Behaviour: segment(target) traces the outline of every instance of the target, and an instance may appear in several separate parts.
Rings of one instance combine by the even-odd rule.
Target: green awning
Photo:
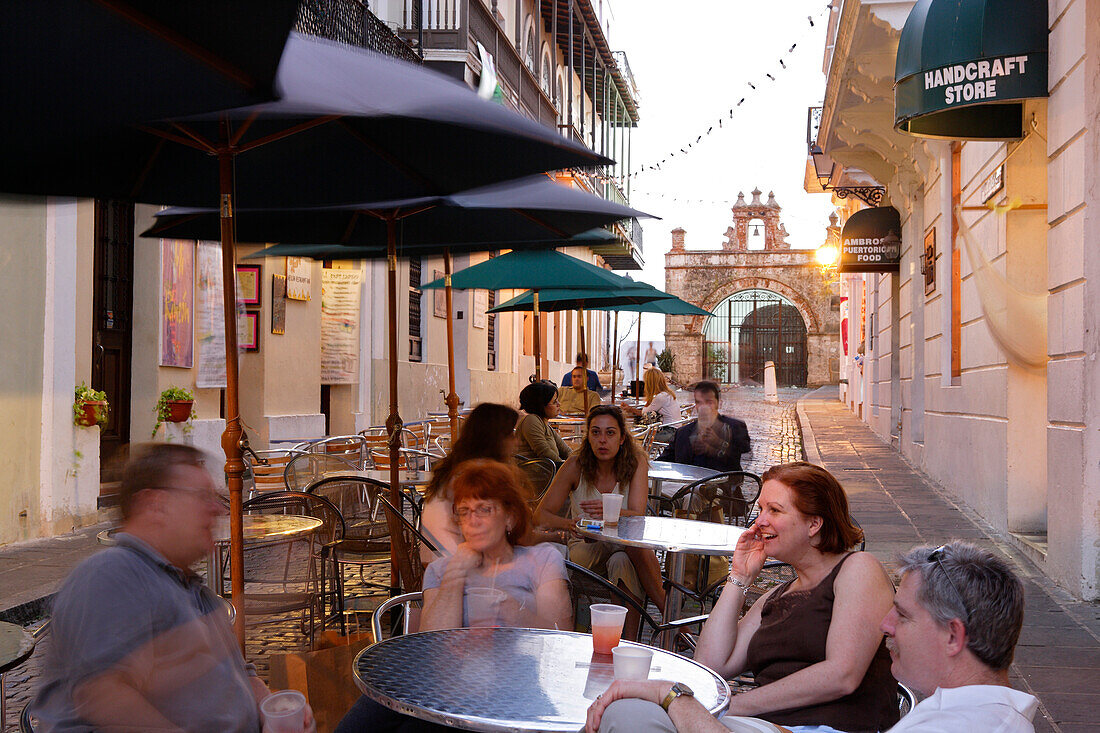
[[[1047,97],[1047,54],[1048,48],[1047,3],[1043,0],[919,0],[912,9],[901,33],[895,67],[895,129],[915,136],[957,140],[1019,139],[1024,136],[1023,99]]]

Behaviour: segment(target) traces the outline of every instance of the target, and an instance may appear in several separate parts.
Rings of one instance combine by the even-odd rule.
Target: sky
[[[645,270],[626,274],[664,289],[664,254],[669,250],[671,229],[685,228],[687,249],[720,249],[725,230],[733,223],[730,208],[740,190],[748,196],[753,187],[775,192],[792,247],[815,248],[823,243],[831,207],[829,195],[807,195],[803,190],[807,108],[821,103],[825,87],[823,64],[826,0],[772,0],[768,2],[716,0],[604,0],[605,23],[612,50],[625,52],[639,89],[640,121],[631,138],[633,170],[676,153],[659,171],[643,171],[631,181],[630,205],[662,218],[643,221]],[[650,314],[643,318],[642,340],[663,340],[664,317]],[[687,155],[678,152],[692,143]]]

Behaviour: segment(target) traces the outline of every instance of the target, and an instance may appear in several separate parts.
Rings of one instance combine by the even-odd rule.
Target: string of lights
[[[734,118],[737,111],[759,88],[758,84],[763,85],[763,81],[757,80],[757,84],[749,80],[746,85],[752,90],[741,97],[729,108],[728,113],[719,118],[693,140],[670,152],[659,160],[642,164],[626,178],[635,179],[641,174],[652,171],[660,171],[662,166],[678,156],[685,156],[708,137],[729,127],[726,122]],[[814,32],[816,22],[822,19],[832,9],[830,4],[815,16],[807,16],[807,26],[802,33],[787,49],[778,60],[779,69],[772,69],[778,73],[788,69],[787,60],[808,35]],[[778,81],[775,74],[766,71],[763,76],[772,82]],[[618,177],[597,176],[609,180],[614,180]]]

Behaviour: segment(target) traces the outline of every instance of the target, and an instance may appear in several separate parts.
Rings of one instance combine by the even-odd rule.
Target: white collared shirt
[[[1035,733],[1032,721],[1039,704],[1034,696],[1008,687],[996,685],[969,685],[956,688],[939,688],[929,697],[918,704],[887,733],[991,733]]]

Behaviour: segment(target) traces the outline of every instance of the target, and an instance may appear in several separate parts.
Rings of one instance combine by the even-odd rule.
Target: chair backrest
[[[443,454],[449,451],[455,437],[452,433],[450,420],[447,418],[434,418],[428,421],[429,433],[430,449],[437,449]]]
[[[630,610],[638,612],[644,623],[639,625],[637,638],[632,641],[641,641],[643,627],[648,626],[651,634],[657,630],[658,623],[648,612],[645,607],[624,590],[613,584],[609,580],[582,566],[567,560],[566,567],[574,621],[578,630],[590,627],[590,606],[595,603],[609,603],[623,606]]]
[[[423,595],[422,591],[416,591],[389,598],[377,607],[371,617],[371,626],[374,643],[380,642],[383,637],[383,618],[386,613],[396,608],[402,609],[401,626],[402,634],[416,633],[419,629],[419,611],[422,607]]]
[[[685,485],[670,498],[659,498],[660,513],[671,516],[682,516],[734,525],[746,526],[761,489],[761,481],[758,475],[744,471],[733,471],[720,473]]]
[[[550,458],[543,457],[533,458],[517,455],[515,459],[518,466],[530,482],[534,492],[533,503],[537,504],[551,484],[558,468],[558,464]]]
[[[252,486],[250,490],[250,496],[265,492],[284,490],[288,488],[284,479],[284,471],[287,464],[295,457],[304,453],[304,451],[294,449],[255,451],[252,455],[245,453],[244,460],[252,476]]]
[[[917,702],[916,696],[913,690],[898,682],[898,693],[899,717],[905,717],[916,706]]]
[[[401,492],[402,506],[398,510],[388,500],[389,484],[369,478],[330,476],[315,481],[306,492],[326,497],[340,510],[345,519],[346,530],[341,548],[356,553],[378,553],[389,552],[391,541],[390,526],[386,516],[394,516],[402,530],[406,552],[398,557],[398,570],[405,590],[419,590],[424,570],[419,551],[421,543],[434,552],[438,549],[416,529],[419,522],[419,507],[413,499]]]
[[[352,463],[356,463],[358,468],[363,468],[366,460],[368,450],[363,435],[348,435],[332,436],[302,444],[297,448],[313,453],[339,456]]]
[[[322,452],[316,453],[311,453],[296,454],[286,465],[284,469],[284,482],[287,489],[294,491],[305,491],[310,484],[328,474],[339,471],[359,471],[363,465],[353,457],[350,459],[341,454],[331,454]]]
[[[426,420],[409,423],[405,423],[403,427],[403,441],[405,446],[422,451],[427,449],[431,432],[431,423]]]

